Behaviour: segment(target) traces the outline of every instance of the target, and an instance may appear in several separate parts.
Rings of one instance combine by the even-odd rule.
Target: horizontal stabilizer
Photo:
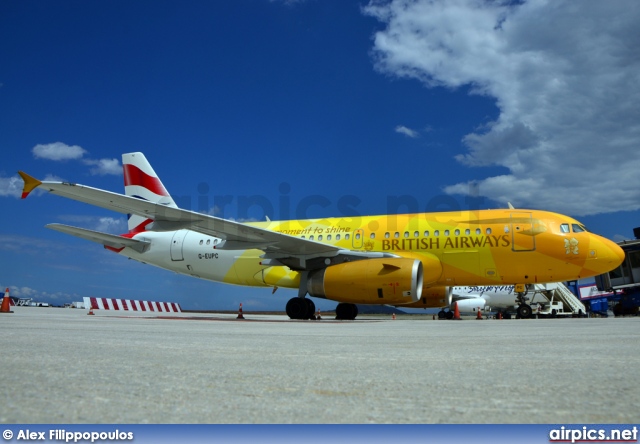
[[[95,231],[61,224],[49,224],[45,227],[67,234],[68,234],[101,244],[112,249],[120,250],[126,247],[131,248],[141,253],[145,251],[149,244],[149,242],[143,241]]]

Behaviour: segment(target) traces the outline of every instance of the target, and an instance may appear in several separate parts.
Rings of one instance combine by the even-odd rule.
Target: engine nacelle
[[[453,287],[441,287],[435,287],[423,288],[422,295],[419,301],[407,304],[398,304],[397,306],[405,308],[440,308],[449,306],[452,302],[452,295]]]
[[[486,300],[480,296],[476,298],[463,299],[456,301],[460,312],[475,312],[479,308],[484,311],[486,304]]]
[[[310,272],[307,284],[308,291],[311,296],[325,298],[337,301],[358,304],[400,304],[418,301],[422,297],[423,283],[423,271],[422,264],[419,260],[404,258],[383,258],[381,259],[367,259],[330,266],[324,269]]]

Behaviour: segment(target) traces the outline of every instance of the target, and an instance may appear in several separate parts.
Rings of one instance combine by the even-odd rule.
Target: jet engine
[[[397,304],[397,306],[407,308],[438,308],[450,306],[452,302],[452,295],[453,287],[448,287],[441,286],[435,287],[423,288],[421,297],[418,301],[407,304]]]
[[[423,268],[420,260],[404,258],[381,258],[379,259],[368,259],[334,265],[323,269],[310,272],[307,284],[308,291],[311,296],[329,299],[347,303],[360,304],[401,304],[419,301],[422,295],[423,285]]]
[[[463,299],[456,301],[460,312],[473,312],[478,309],[484,310],[486,305],[486,300],[480,296],[476,298]]]

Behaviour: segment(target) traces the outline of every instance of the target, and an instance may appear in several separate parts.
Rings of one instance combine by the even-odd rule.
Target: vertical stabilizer
[[[142,152],[122,154],[122,160],[124,176],[125,195],[160,204],[170,207],[177,208],[176,204],[160,180]],[[133,215],[128,215],[128,228],[130,233],[145,231],[146,227],[152,220],[141,216]]]

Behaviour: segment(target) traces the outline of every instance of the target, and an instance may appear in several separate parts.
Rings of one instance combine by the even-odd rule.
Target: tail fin
[[[160,180],[142,152],[122,154],[122,160],[124,176],[125,195],[160,204],[170,207],[177,208],[176,204]],[[134,233],[145,231],[146,227],[152,220],[144,217],[130,214],[128,217],[128,228],[130,233]]]

